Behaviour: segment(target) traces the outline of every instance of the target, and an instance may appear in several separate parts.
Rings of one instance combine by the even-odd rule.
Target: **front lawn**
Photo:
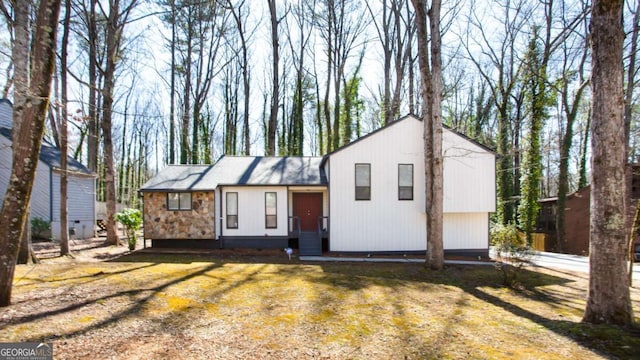
[[[13,305],[0,311],[0,342],[19,341],[53,341],[55,358],[67,359],[108,358],[137,359],[180,358],[208,359],[305,358],[336,359],[396,359],[453,358],[458,359],[631,358],[640,354],[640,337],[637,332],[604,326],[591,326],[580,323],[585,304],[587,276],[583,274],[549,271],[524,271],[521,289],[513,290],[501,286],[501,276],[491,266],[451,266],[440,272],[425,270],[420,264],[400,263],[305,263],[286,260],[286,255],[228,257],[212,255],[131,254],[106,262],[53,262],[37,265],[21,265],[16,268]],[[640,291],[632,289],[635,314],[640,314]]]

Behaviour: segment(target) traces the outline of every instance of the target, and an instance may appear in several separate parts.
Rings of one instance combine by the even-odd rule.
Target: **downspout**
[[[487,230],[488,238],[487,236],[488,241],[487,246],[487,256],[490,260],[491,256],[491,226],[490,213],[488,212],[486,213],[487,225]]]
[[[50,205],[49,212],[49,221],[53,223],[53,168],[51,165],[49,168],[49,207]],[[53,234],[50,235],[53,237]]]
[[[140,191],[138,189],[138,197],[142,199],[141,204],[142,208],[143,228],[142,240],[143,242],[143,249],[146,249],[146,226],[144,226],[145,209],[144,194]]]
[[[327,183],[326,187],[327,191],[326,190],[327,202],[327,245],[328,249],[327,250],[331,251],[331,200],[330,196],[331,190],[331,183],[330,179],[331,173],[330,169],[328,176],[326,173],[326,164],[329,163],[330,168],[330,161],[329,154],[326,154],[321,162],[321,171],[325,168],[325,175]],[[324,212],[324,202],[323,204],[323,214]]]
[[[224,248],[223,241],[223,193],[223,189],[220,185],[219,190],[220,188],[219,193],[220,194],[219,199],[220,208],[219,221],[220,224],[218,238],[219,236],[219,248],[222,249]],[[215,218],[215,213],[214,216]]]

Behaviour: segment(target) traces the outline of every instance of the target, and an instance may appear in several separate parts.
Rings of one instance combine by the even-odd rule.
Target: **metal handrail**
[[[301,222],[299,216],[290,216],[288,217],[289,221],[289,228],[292,230],[289,232],[294,233],[292,232],[297,232],[298,236],[299,236],[301,229]],[[291,220],[294,220],[295,228],[291,226]]]
[[[321,236],[323,231],[323,220],[326,219],[327,221],[327,226],[326,228],[328,232],[329,224],[329,217],[327,216],[319,216],[318,219],[318,235]]]

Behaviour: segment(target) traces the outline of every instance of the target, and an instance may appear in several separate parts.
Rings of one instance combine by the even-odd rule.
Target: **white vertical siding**
[[[446,250],[479,249],[488,249],[489,233],[489,213],[445,213],[443,217],[443,237],[444,247]]]
[[[287,186],[281,186],[266,187],[258,186],[224,186],[222,189],[222,202],[224,210],[221,212],[223,216],[223,227],[222,232],[223,236],[288,236],[287,221],[288,214],[287,209],[288,209]],[[226,226],[226,192],[238,192],[238,229],[228,229]],[[266,229],[265,212],[265,192],[277,192],[277,229]]]
[[[387,128],[353,145],[345,148],[331,155],[330,172],[330,251],[411,251],[424,250],[426,236],[423,175],[424,171],[421,130],[421,121],[406,119]],[[371,200],[355,200],[355,163],[371,163]],[[414,200],[398,200],[398,164],[414,164]]]
[[[426,247],[426,219],[424,197],[423,123],[415,118],[409,117],[330,155],[329,198],[331,220],[330,229],[330,251],[423,251]],[[476,213],[480,214],[461,218],[472,222],[459,229],[450,229],[444,240],[445,249],[468,249],[487,248],[488,213],[495,210],[495,159],[494,154],[445,128],[443,137],[444,173],[444,212],[449,213]],[[371,163],[371,201],[355,201],[355,163]],[[398,200],[398,164],[414,164],[414,200]],[[459,217],[453,216],[450,221],[458,221]]]
[[[67,203],[68,215],[68,228],[75,228],[75,234],[70,238],[79,239],[90,238],[94,236],[94,229],[96,222],[95,187],[95,178],[70,175],[68,178],[68,199]],[[60,239],[60,174],[55,171],[51,179],[53,180],[52,187],[53,205],[52,212],[53,216],[52,221],[52,234],[55,239]]]
[[[494,212],[496,207],[495,184],[495,155],[448,129],[444,129],[443,136],[444,178],[444,212]]]

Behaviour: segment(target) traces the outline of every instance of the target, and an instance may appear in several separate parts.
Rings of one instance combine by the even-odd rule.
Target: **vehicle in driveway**
[[[634,262],[640,262],[640,243],[634,245]]]

